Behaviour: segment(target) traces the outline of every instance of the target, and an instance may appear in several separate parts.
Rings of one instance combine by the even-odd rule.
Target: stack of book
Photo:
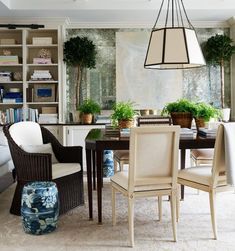
[[[186,128],[181,128],[180,131],[180,138],[193,138],[194,136],[194,131],[192,129]]]
[[[31,80],[39,81],[42,80],[52,80],[52,76],[50,72],[48,71],[50,70],[34,70],[33,74],[31,76]]]
[[[12,72],[6,71],[1,71],[0,74],[0,82],[7,82],[12,81]]]
[[[130,137],[130,128],[121,128],[120,131],[120,137]]]
[[[110,116],[103,115],[100,115],[96,116],[95,122],[98,124],[110,124],[111,122]]]
[[[110,125],[106,124],[105,127],[105,135],[108,136],[114,137],[118,137],[120,136],[120,132],[119,128],[116,128],[109,124]]]
[[[15,92],[8,92],[4,94],[3,99],[3,103],[22,103],[23,101],[23,93],[19,91]]]
[[[48,124],[54,124],[58,123],[58,116],[57,112],[56,114],[47,114],[43,113],[45,114],[39,114],[39,121],[38,121],[39,123]]]
[[[8,65],[17,64],[19,63],[18,56],[8,55],[10,56],[5,56],[1,55],[0,58],[0,65]]]
[[[38,122],[38,109],[28,108],[26,110],[25,108],[25,112],[26,120],[29,121]]]
[[[212,137],[212,138],[216,137],[217,129],[211,129],[203,128],[199,128],[199,132],[198,130],[199,135],[205,136],[208,137]]]

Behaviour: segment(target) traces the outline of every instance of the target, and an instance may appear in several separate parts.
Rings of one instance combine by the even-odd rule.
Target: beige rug
[[[135,209],[135,248],[132,249],[128,247],[127,210],[127,202],[125,198],[121,196],[117,196],[117,226],[112,227],[111,220],[111,195],[109,183],[106,181],[103,191],[103,225],[97,225],[97,218],[96,203],[94,203],[94,211],[95,221],[88,221],[88,205],[74,209],[67,214],[59,218],[58,229],[54,232],[47,235],[37,236],[28,235],[23,232],[20,217],[9,214],[9,209],[14,189],[14,185],[0,195],[0,251],[55,251],[96,250],[142,250],[146,251],[155,250],[172,251],[179,250],[188,251],[201,250],[235,251],[235,193],[223,193],[218,195],[217,204],[217,213],[219,236],[218,242],[212,239],[212,231],[210,219],[208,195],[202,192],[198,195],[195,190],[186,190],[185,201],[181,203],[181,217],[178,226],[178,242],[174,243],[173,241],[170,217],[170,208],[168,200],[163,201],[163,218],[162,222],[157,222],[157,204],[154,198],[136,200]],[[96,198],[96,193],[94,193],[94,201]]]

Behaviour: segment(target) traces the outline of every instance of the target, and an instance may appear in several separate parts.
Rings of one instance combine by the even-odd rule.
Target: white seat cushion
[[[178,172],[178,178],[179,178],[197,183],[205,185],[211,185],[212,179],[212,167],[210,166],[195,166],[197,167],[193,167],[187,168]],[[226,184],[226,179],[224,175],[223,176],[219,176],[219,184],[224,185],[222,184]]]
[[[51,143],[46,143],[48,144],[34,145],[21,145],[20,147],[25,151],[31,153],[47,153],[51,154],[51,158],[52,164],[54,164],[58,163],[58,161],[53,151]]]
[[[81,169],[81,167],[79,163],[57,163],[52,165],[52,179],[55,179],[72,174],[80,171]]]
[[[111,181],[115,183],[120,186],[126,190],[128,190],[128,172],[124,171],[120,171],[122,172],[118,172],[113,176],[111,177]],[[141,186],[136,186],[134,191],[136,192],[141,191],[161,190],[162,189],[170,189],[172,188],[171,184],[159,184],[155,185],[151,185]]]

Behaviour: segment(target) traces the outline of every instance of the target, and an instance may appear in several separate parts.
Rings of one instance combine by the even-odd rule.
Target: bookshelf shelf
[[[0,67],[21,67],[24,65],[22,64],[0,64]]]
[[[35,81],[31,80],[33,81],[27,81],[28,84],[35,84],[40,83],[38,84],[43,83],[51,84],[49,83],[53,84],[52,83],[58,84],[58,81],[54,80],[45,80]]]
[[[30,48],[51,48],[56,47],[54,48],[58,47],[58,44],[53,44],[49,45],[43,44],[45,45],[39,45],[27,44],[27,47]]]
[[[0,106],[11,106],[15,105],[17,106],[21,106],[24,104],[22,103],[0,103]]]
[[[36,67],[40,66],[38,67],[44,66],[48,66],[46,67],[50,66],[48,67],[53,66],[58,66],[58,64],[56,63],[52,63],[54,64],[27,64],[28,66],[33,67],[38,66]]]
[[[60,103],[58,102],[27,102],[27,105],[57,105]]]
[[[1,44],[0,47],[1,48],[7,48],[5,47],[10,48],[21,48],[22,46],[22,44],[11,44],[13,45],[9,44],[10,45],[5,44]]]

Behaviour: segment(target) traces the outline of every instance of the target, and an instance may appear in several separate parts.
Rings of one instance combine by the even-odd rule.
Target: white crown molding
[[[115,22],[108,22],[110,23],[104,22],[69,22],[66,28],[70,29],[77,28],[152,28],[153,24],[147,23],[135,23]],[[194,21],[196,22],[192,22],[195,28],[229,28],[230,26],[228,22],[226,21]]]
[[[68,25],[70,22],[68,18],[60,17],[57,18],[53,17],[15,17],[1,17],[0,19],[0,23],[5,24],[13,23],[20,24],[42,24],[46,26],[46,27],[50,27],[53,26],[53,27],[61,25]]]

